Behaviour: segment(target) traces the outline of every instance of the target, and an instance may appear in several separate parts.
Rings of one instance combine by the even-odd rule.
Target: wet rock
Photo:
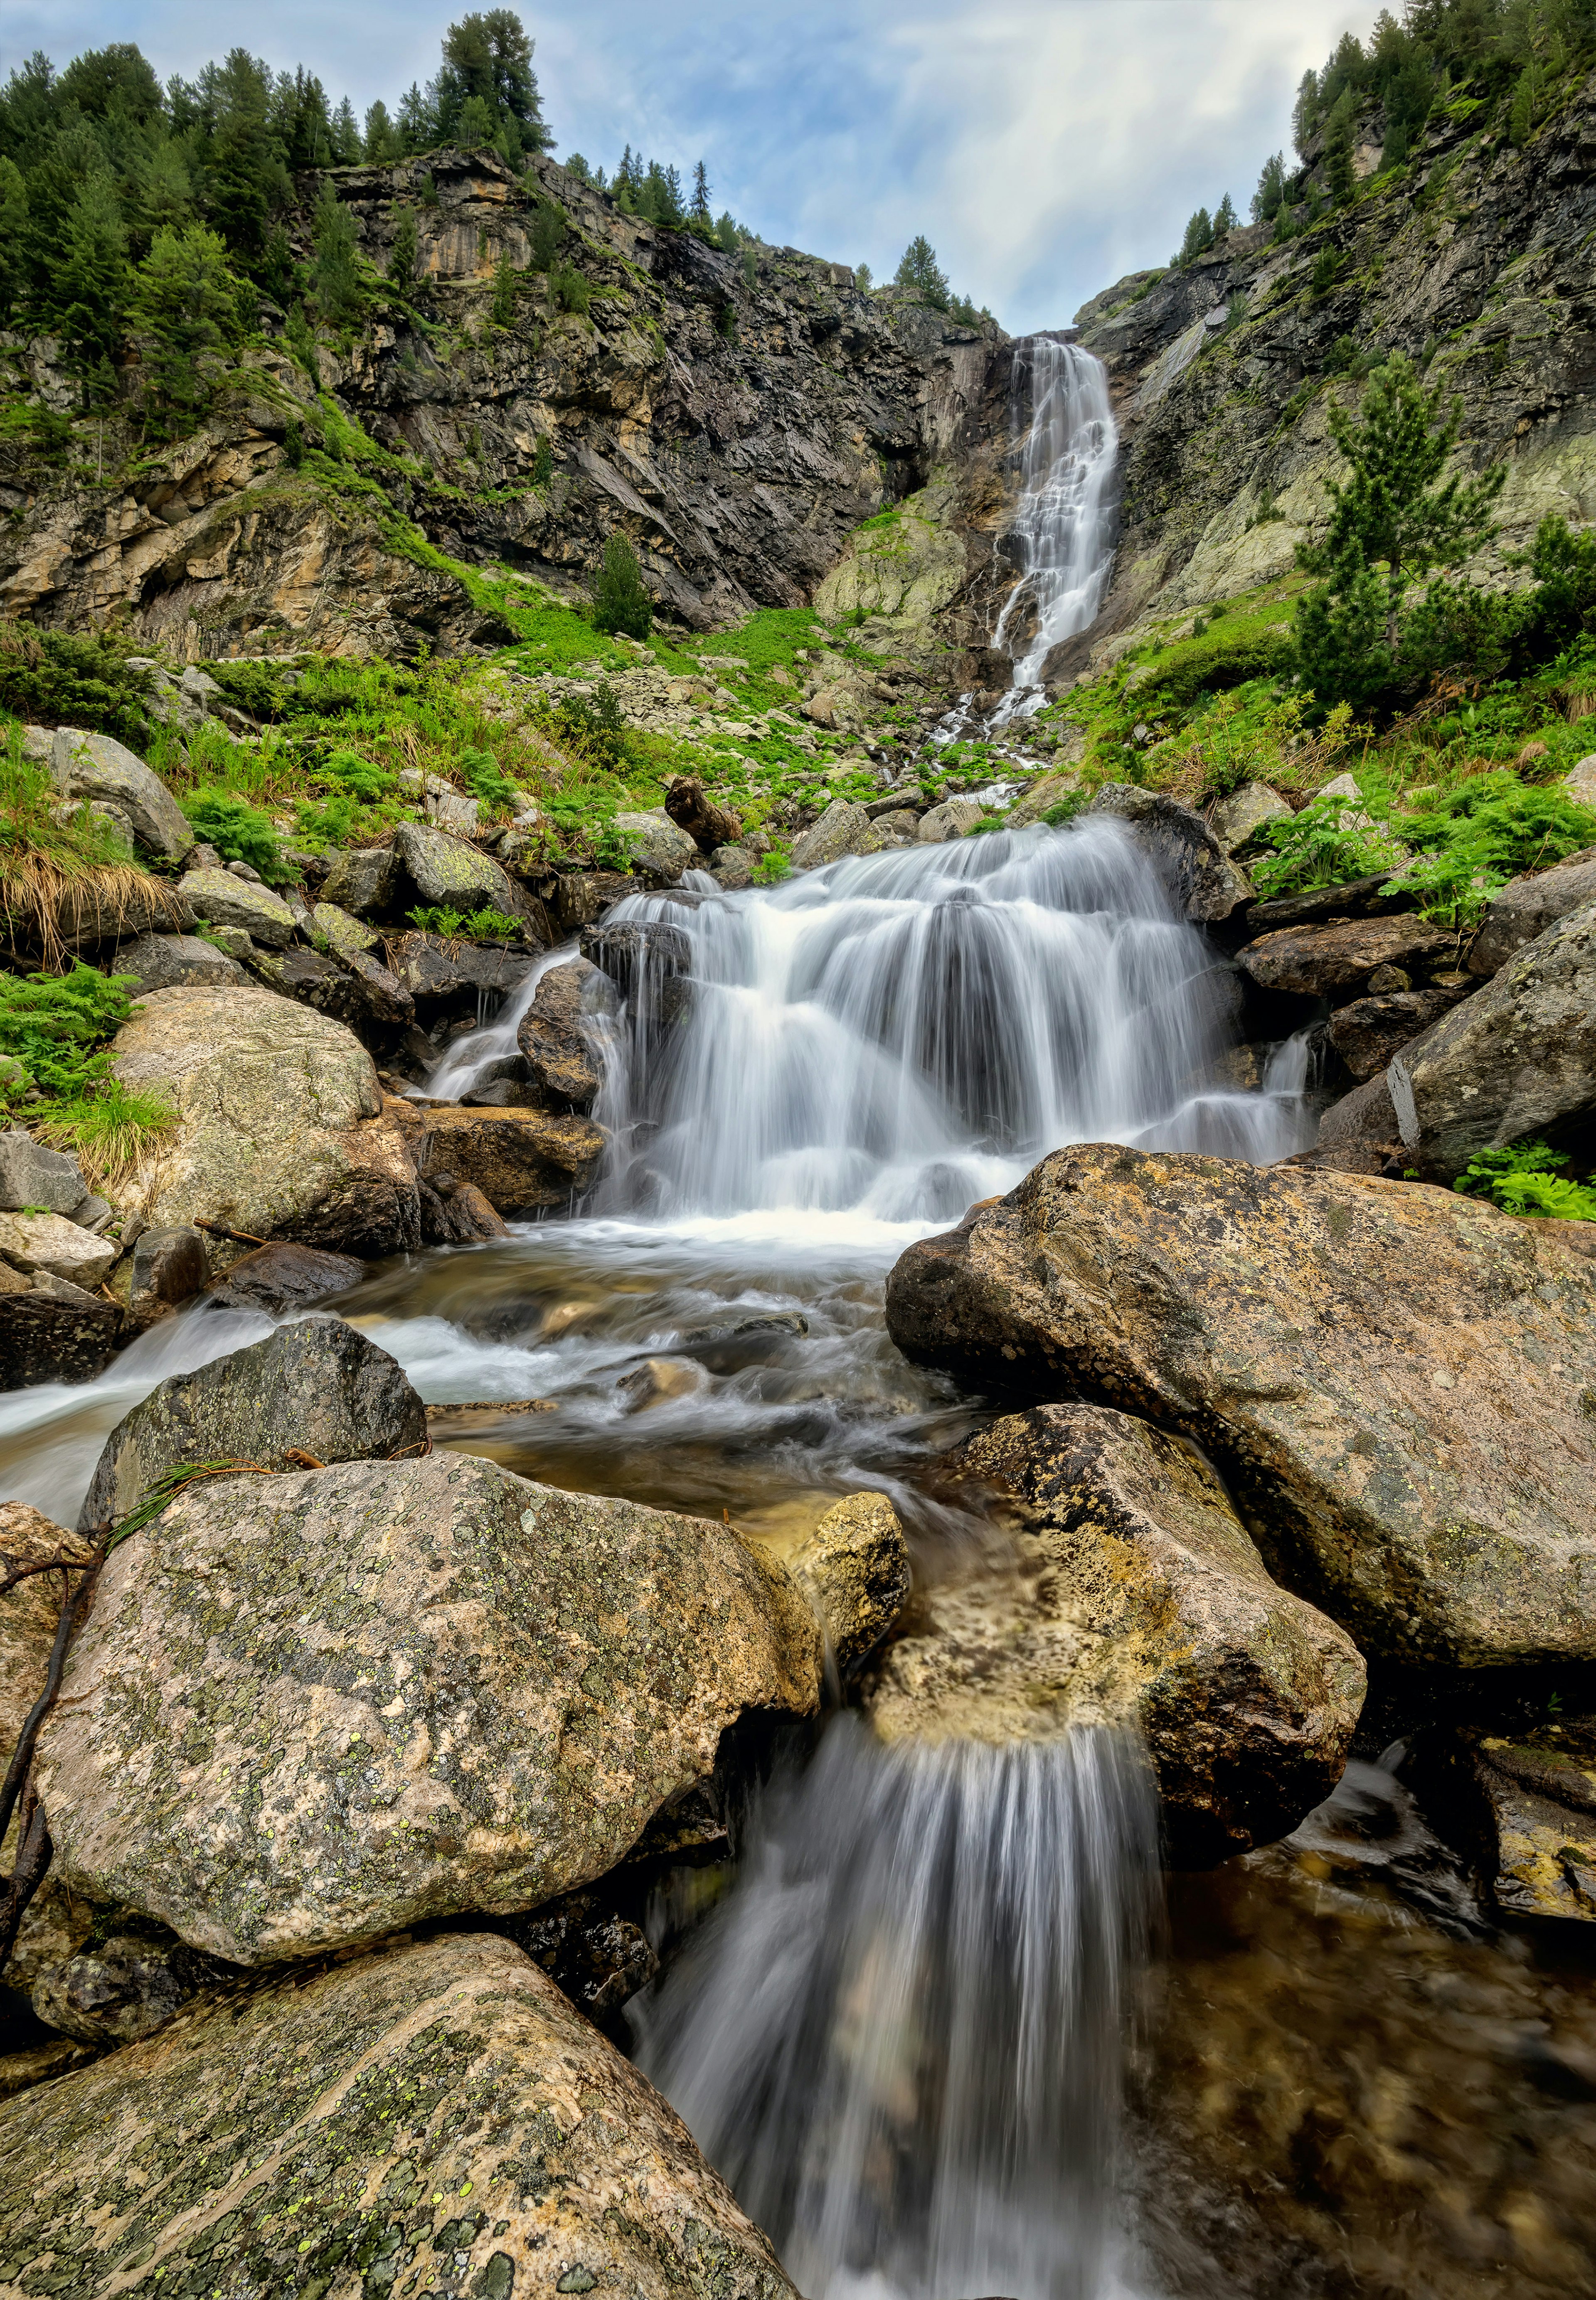
[[[387,968],[368,953],[346,948],[338,953],[339,962],[355,988],[359,1021],[384,1031],[402,1031],[414,1021],[416,1004],[409,992]]]
[[[1549,869],[1511,879],[1492,899],[1465,962],[1471,975],[1492,976],[1524,946],[1572,910],[1596,901],[1596,850],[1587,850]]]
[[[1252,888],[1244,873],[1229,859],[1210,829],[1194,812],[1166,796],[1129,784],[1108,784],[1099,790],[1084,811],[1087,815],[1109,815],[1123,821],[1161,874],[1174,903],[1184,917],[1195,923],[1221,924],[1252,900]]]
[[[205,1287],[206,1298],[226,1308],[257,1309],[274,1318],[284,1317],[356,1284],[364,1274],[364,1263],[355,1258],[284,1241],[262,1247],[246,1254]]]
[[[917,843],[929,844],[942,843],[965,837],[983,819],[985,809],[977,802],[970,799],[952,798],[932,807],[918,820],[915,834]]]
[[[1596,899],[1567,913],[1513,955],[1490,982],[1390,1062],[1386,1078],[1404,1145],[1416,1168],[1427,1178],[1449,1181],[1461,1172],[1475,1151],[1538,1136],[1596,1110]]]
[[[333,958],[313,949],[298,946],[281,950],[259,950],[251,954],[250,971],[280,996],[290,998],[354,1029],[373,1026],[400,1030],[414,1019],[415,1001],[402,983],[378,962],[356,949]]]
[[[662,1356],[650,1357],[619,1379],[615,1388],[629,1399],[628,1410],[634,1412],[693,1394],[704,1387],[704,1371],[698,1363]]]
[[[62,727],[55,730],[52,742],[50,765],[51,779],[67,799],[101,801],[113,807],[129,821],[138,843],[170,862],[180,860],[195,845],[195,835],[175,798],[154,771],[122,745],[108,736]]]
[[[790,853],[792,867],[799,871],[817,868],[844,857],[872,852],[873,827],[864,807],[844,799],[832,800],[815,823],[794,840]]]
[[[171,1938],[154,1938],[137,1934],[113,1934],[96,1948],[86,1947],[38,1974],[30,1991],[34,2013],[46,2026],[79,2041],[104,2046],[131,2043],[166,2026],[192,1997],[235,1971]]]
[[[1227,855],[1247,846],[1267,821],[1291,815],[1292,810],[1274,788],[1260,781],[1249,781],[1211,807],[1209,821],[1214,835]]]
[[[571,937],[597,921],[617,901],[638,890],[628,874],[600,871],[589,872],[563,871],[557,874],[553,899],[554,914],[561,937]]]
[[[1294,928],[1273,932],[1241,948],[1236,962],[1263,988],[1326,998],[1334,1005],[1364,989],[1371,974],[1381,967],[1399,967],[1409,972],[1427,972],[1448,962],[1455,955],[1458,938],[1409,914]]]
[[[659,1961],[641,1927],[606,1906],[602,1895],[589,1892],[564,1896],[509,1928],[516,1942],[596,2027],[624,2046],[630,2043],[630,2032],[621,2012],[627,2001],[658,1975]]]
[[[106,1276],[118,1257],[119,1248],[114,1242],[104,1240],[75,1221],[56,1213],[0,1213],[0,1258],[21,1273],[45,1272],[90,1291]]]
[[[1596,1441],[1582,1398],[1596,1392],[1596,1269],[1525,1222],[1452,1193],[1287,1164],[1263,1171],[1238,1162],[1082,1145],[1046,1158],[1009,1196],[973,1210],[958,1230],[911,1246],[888,1280],[888,1329],[910,1358],[955,1370],[975,1385],[1053,1397],[1086,1393],[1191,1436],[1214,1460],[1274,1574],[1349,1629],[1366,1653],[1465,1666],[1596,1657],[1596,1612],[1587,1594],[1596,1555]]]
[[[152,1323],[203,1288],[209,1276],[208,1254],[203,1236],[190,1226],[158,1229],[145,1228],[138,1236],[133,1251],[129,1295],[129,1310],[142,1327]]]
[[[89,1194],[78,1161],[68,1154],[48,1148],[19,1127],[0,1129],[0,1209],[17,1212],[27,1206],[70,1216],[82,1204]]]
[[[357,1459],[389,1459],[425,1446],[425,1408],[395,1359],[336,1315],[317,1314],[284,1327],[263,1340],[160,1384],[116,1426],[101,1451],[79,1521],[84,1529],[130,1512],[162,1472],[181,1464],[234,1460],[269,1472]]]
[[[430,933],[413,931],[393,940],[388,946],[393,974],[430,1021],[457,1011],[475,1013],[481,995],[501,998],[522,984],[532,962],[530,955],[493,946],[458,943],[447,944]]]
[[[664,921],[651,921],[583,929],[581,938],[581,954],[607,976],[633,1012],[640,1012],[650,1028],[667,1027],[683,1012],[689,996],[690,945],[682,930]]]
[[[379,1256],[420,1242],[415,1178],[403,1134],[385,1112],[371,1055],[346,1027],[313,1010],[253,985],[217,989],[180,988],[151,995],[113,1042],[113,1071],[125,1085],[161,1092],[179,1112],[179,1128],[146,1160],[123,1196],[154,1227],[185,1226],[200,1217],[263,1239],[286,1234],[308,1243]]]
[[[147,933],[121,946],[116,954],[115,972],[135,977],[139,991],[243,982],[244,971],[234,957],[199,937]]]
[[[866,1491],[848,1496],[827,1512],[808,1538],[787,1562],[789,1571],[812,1600],[824,1626],[839,1671],[846,1678],[855,1673],[890,1630],[907,1601],[910,1584],[909,1555],[902,1527],[886,1496]]]
[[[20,2289],[46,2275],[62,2294],[214,2287],[219,2275],[241,2294],[323,2292],[335,2300],[409,2289],[412,2262],[429,2263],[440,2292],[497,2300],[537,2293],[616,2291],[650,2300],[714,2292],[717,2300],[797,2300],[766,2240],[744,2214],[664,2101],[517,1946],[497,1936],[463,1933],[401,1946],[288,1981],[227,1991],[192,2007],[180,2023],[0,2107],[0,2210],[7,2264]]]
[[[517,1043],[531,1079],[549,1105],[584,1112],[589,1110],[602,1082],[589,1029],[595,1010],[614,1004],[606,977],[587,959],[579,957],[547,971],[539,981],[532,1002],[518,1027]]]
[[[495,860],[463,840],[430,825],[402,822],[396,832],[393,848],[424,903],[466,910],[489,906],[514,918],[522,915],[526,904],[514,881]],[[330,883],[323,891],[330,899],[339,900]]]
[[[737,814],[709,797],[699,778],[674,778],[666,790],[664,810],[672,821],[687,833],[701,854],[713,857],[718,848],[736,846],[742,837],[742,824]]]
[[[446,1171],[479,1189],[500,1215],[564,1205],[591,1185],[608,1138],[591,1120],[579,1114],[526,1108],[445,1105],[428,1108],[419,1160],[422,1177]]]
[[[47,1288],[58,1288],[62,1281],[22,1277],[0,1261],[0,1389],[21,1388],[58,1381],[75,1383],[93,1379],[109,1362],[121,1339],[121,1315],[116,1304],[72,1287],[71,1300],[57,1299]]]
[[[749,1708],[809,1714],[819,1697],[819,1634],[806,1604],[780,1566],[723,1525],[532,1485],[477,1455],[448,1454],[397,1462],[353,1461],[297,1474],[193,1485],[108,1560],[40,1746],[38,1773],[63,1883],[167,1923],[192,1946],[245,1964],[308,1955],[458,1911],[522,1911],[606,1871],[664,1803],[712,1771],[723,1729]]]
[[[254,943],[268,949],[284,949],[293,941],[297,929],[296,917],[286,902],[267,888],[250,884],[224,869],[220,871],[191,871],[180,881],[178,890],[196,916],[210,924],[238,928],[249,935]]]
[[[932,1629],[890,1648],[871,1707],[879,1731],[924,1738],[968,1733],[991,1739],[1054,1738],[1077,1721],[1133,1723],[1148,1746],[1165,1804],[1166,1837],[1179,1863],[1204,1868],[1286,1831],[1327,1794],[1341,1773],[1365,1694],[1366,1667],[1345,1632],[1273,1581],[1214,1470],[1188,1443],[1107,1407],[1068,1404],[1001,1419],[954,1457],[958,1473],[1003,1496],[1016,1517],[1017,1572],[1014,1586],[931,1594]]]
[[[662,810],[617,813],[614,826],[631,856],[633,868],[649,879],[672,883],[681,879],[684,871],[700,866],[699,851],[693,838]]]
[[[322,900],[358,919],[380,918],[395,907],[403,875],[397,851],[391,846],[346,850],[337,854],[321,889]]]
[[[1347,1173],[1379,1176],[1404,1154],[1395,1112],[1384,1074],[1380,1072],[1340,1099],[1322,1114],[1316,1146],[1285,1162],[1316,1166]]]
[[[740,846],[729,845],[715,848],[710,859],[709,869],[718,885],[727,891],[740,890],[754,885],[755,855]]]
[[[1028,827],[1066,800],[1074,798],[1082,788],[1082,777],[1073,770],[1049,772],[1034,780],[1005,816],[1005,827],[1013,829]]]
[[[1472,1838],[1497,1904],[1515,1915],[1596,1922],[1596,1718],[1587,1716],[1545,1723],[1519,1736],[1474,1733],[1466,1736],[1452,1768]]]
[[[1383,1072],[1393,1055],[1468,995],[1474,986],[1465,978],[1461,982],[1360,998],[1333,1012],[1328,1029],[1328,1039],[1354,1079],[1361,1082]]]

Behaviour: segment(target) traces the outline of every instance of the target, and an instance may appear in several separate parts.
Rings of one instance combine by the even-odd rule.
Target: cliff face
[[[1323,478],[1338,462],[1325,420],[1331,404],[1351,404],[1359,388],[1346,361],[1402,350],[1463,399],[1461,452],[1471,465],[1508,462],[1500,533],[1480,563],[1481,572],[1502,575],[1548,511],[1582,525],[1596,518],[1596,279],[1590,250],[1596,213],[1596,76],[1520,150],[1509,145],[1499,117],[1471,127],[1481,107],[1462,101],[1433,118],[1411,167],[1297,240],[1276,246],[1266,226],[1238,232],[1186,270],[1130,276],[1078,313],[1083,341],[1108,364],[1119,407],[1124,446],[1119,557],[1104,618],[1067,670],[1139,621],[1187,611],[1289,572],[1298,540],[1324,517]],[[1366,177],[1376,167],[1382,122],[1375,119],[1357,163]]]
[[[861,294],[849,270],[783,248],[745,259],[632,218],[547,161],[519,180],[490,153],[450,153],[387,167],[336,171],[338,194],[357,219],[361,255],[386,272],[401,215],[416,216],[422,312],[317,343],[318,391],[281,337],[220,376],[211,416],[189,439],[149,456],[108,423],[97,470],[49,471],[14,451],[0,481],[10,518],[0,552],[0,609],[76,627],[120,612],[142,634],[225,652],[280,641],[398,654],[498,637],[492,612],[436,557],[501,565],[567,588],[589,579],[612,528],[631,536],[660,606],[698,629],[809,598],[856,526],[923,484],[957,438],[984,379],[991,341],[898,297]],[[44,345],[0,346],[15,386],[65,412],[74,395]],[[532,270],[538,222],[553,202],[566,220],[554,271]],[[293,468],[285,448],[293,424],[338,460]],[[506,258],[514,280],[512,314],[493,318],[494,285]],[[294,244],[306,256],[314,180],[307,180]],[[553,456],[547,483],[535,480],[541,442]]]

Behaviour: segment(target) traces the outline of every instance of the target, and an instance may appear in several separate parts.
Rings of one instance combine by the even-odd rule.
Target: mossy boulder
[[[71,2076],[0,2104],[0,2288],[9,2293],[304,2295],[349,2300],[429,2290],[493,2300],[606,2291],[651,2300],[797,2300],[773,2253],[660,2096],[509,1940],[464,1932],[407,1945],[275,1985],[237,1989],[191,2007],[174,2025]]]

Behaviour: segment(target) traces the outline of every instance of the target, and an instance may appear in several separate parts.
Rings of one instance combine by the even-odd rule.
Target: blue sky
[[[612,170],[625,141],[683,167],[706,157],[716,201],[765,237],[890,276],[909,237],[925,231],[957,288],[989,304],[1014,333],[1065,323],[1086,298],[1129,270],[1166,260],[1191,210],[1231,192],[1242,213],[1265,157],[1289,140],[1290,104],[1303,69],[1322,63],[1344,29],[1366,32],[1376,10],[1328,0],[875,0],[874,5],[735,6],[706,0],[683,12],[648,0],[584,0],[581,9],[523,8],[558,157],[575,150]],[[242,44],[279,67],[303,62],[360,110],[434,72],[442,28],[464,9],[410,0],[280,0],[267,11],[171,0],[7,0],[0,15],[0,70],[39,46],[57,62],[113,40],[137,41],[163,77]]]

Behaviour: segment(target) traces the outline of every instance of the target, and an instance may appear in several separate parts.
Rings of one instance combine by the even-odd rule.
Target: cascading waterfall
[[[1100,610],[1114,557],[1114,489],[1117,442],[1105,368],[1090,353],[1056,336],[1038,335],[1015,346],[1015,433],[1021,434],[1019,498],[1010,536],[1020,557],[1020,575],[1001,612],[991,643],[1008,649],[1014,662],[1012,692],[997,713],[998,724],[1037,709],[1044,698],[1040,682],[1047,656],[1062,641],[1089,629]],[[1023,378],[1030,384],[1028,417],[1019,414]]]
[[[689,1010],[663,1041],[655,1036],[647,989],[632,999],[624,1057],[614,1063],[597,1112],[620,1146],[607,1188],[611,1204],[675,1217],[773,1212],[852,1212],[894,1223],[957,1219],[973,1201],[1011,1187],[1038,1157],[1070,1140],[1103,1139],[1268,1161],[1300,1146],[1300,1078],[1284,1057],[1263,1096],[1216,1087],[1210,1068],[1229,1040],[1228,979],[1198,932],[1176,917],[1157,872],[1120,824],[1097,820],[1055,832],[1040,828],[840,862],[781,888],[688,909],[660,897],[632,897],[610,915],[619,923],[644,920],[689,949]]]
[[[779,2248],[792,2279],[815,2300],[872,2291],[948,2300],[997,2293],[1027,2300],[1096,2300],[1112,2279],[1118,2240],[1112,2212],[1126,1978],[1140,1948],[1157,1856],[1156,1808],[1138,1752],[1110,1731],[1086,1729],[1052,1745],[881,1746],[852,1718],[834,1723],[809,1771],[773,1796],[734,1895],[693,1939],[656,1998],[633,2007],[639,2059]]]

